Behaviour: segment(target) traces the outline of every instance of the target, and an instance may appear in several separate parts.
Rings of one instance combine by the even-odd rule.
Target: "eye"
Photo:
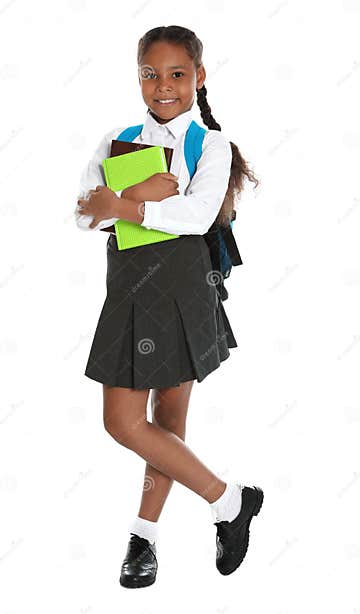
[[[153,76],[155,76],[155,73],[149,69],[147,68],[143,68],[140,72],[139,70],[139,74],[142,80],[143,79],[147,79]]]
[[[143,79],[147,79],[156,77],[156,74],[153,72],[147,71],[143,71],[141,75],[141,76]],[[171,74],[175,75],[184,75],[184,73],[180,71],[175,71],[175,72]]]

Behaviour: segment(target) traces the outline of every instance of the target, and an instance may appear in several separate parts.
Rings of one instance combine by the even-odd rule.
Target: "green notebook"
[[[103,160],[103,165],[106,183],[107,187],[114,191],[121,190],[138,183],[158,172],[167,172],[168,170],[164,150],[162,146],[153,146],[147,148],[124,154],[107,158]],[[179,238],[179,235],[169,233],[153,229],[147,229],[146,227],[124,220],[119,219],[115,224],[115,230],[117,241],[118,249],[121,250],[171,239]]]

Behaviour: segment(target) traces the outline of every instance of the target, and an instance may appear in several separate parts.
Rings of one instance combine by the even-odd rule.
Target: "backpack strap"
[[[225,227],[221,226],[220,229],[224,243],[225,243],[228,254],[231,264],[235,266],[243,264],[236,242],[232,231],[233,223],[231,220],[229,227]]]
[[[216,237],[213,234],[211,242],[211,248],[213,256],[213,260],[216,264],[219,252],[222,265],[221,269],[217,266],[217,270],[222,270],[226,271],[225,277],[231,269],[232,264],[234,266],[242,264],[242,262],[232,230],[233,222],[231,219],[229,227],[216,226],[217,230],[222,234]],[[202,154],[202,146],[206,130],[193,120],[190,124],[185,137],[184,151],[190,178],[192,178],[196,171],[197,164]],[[233,220],[236,216],[236,212],[234,211]],[[212,230],[215,224],[208,230]]]
[[[188,128],[185,136],[184,147],[184,153],[187,166],[190,178],[191,180],[196,171],[197,164],[202,154],[202,148],[204,137],[206,133],[206,130],[198,124],[193,120],[192,120]]]
[[[143,124],[138,124],[140,125],[131,126],[125,129],[120,133],[116,139],[117,140],[121,140],[127,142],[131,142],[141,133],[143,126]]]

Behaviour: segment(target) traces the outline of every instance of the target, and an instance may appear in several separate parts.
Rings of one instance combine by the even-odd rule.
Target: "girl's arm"
[[[231,145],[220,131],[210,131],[204,136],[203,151],[196,172],[186,189],[184,195],[176,194],[159,200],[147,200],[141,193],[140,184],[130,187],[123,191],[122,197],[118,202],[114,199],[115,205],[114,210],[119,219],[123,219],[137,223],[147,228],[153,228],[175,234],[205,234],[214,221],[220,209],[226,193],[231,170],[232,154]],[[148,181],[159,181],[155,176]],[[171,185],[170,192],[175,189]]]
[[[204,137],[202,154],[197,165],[197,170],[187,187],[184,194],[170,196],[160,201],[145,200],[144,212],[144,219],[141,225],[147,228],[151,228],[174,234],[205,234],[215,220],[220,209],[226,194],[231,171],[232,153],[230,142],[221,131],[209,130]]]
[[[125,220],[139,224],[143,221],[143,211],[144,201],[139,201],[131,200],[122,196],[118,197],[114,192],[106,186],[99,185],[94,189],[90,190],[90,194],[89,199],[79,199],[78,204],[81,208],[81,215],[91,216],[93,218],[88,228],[94,230],[101,221],[110,219]]]
[[[139,224],[143,221],[143,214],[140,216],[135,206],[146,199],[160,201],[164,198],[174,194],[178,193],[177,177],[171,173],[157,173],[155,176],[123,190],[115,191],[115,194],[123,199],[117,204],[120,206],[119,215],[117,209],[113,217],[100,220],[95,226],[90,227],[94,219],[93,215],[81,213],[78,205],[75,210],[75,218],[78,227],[84,230],[101,230],[114,231],[114,223],[119,219],[125,219],[129,221],[133,221]],[[120,126],[105,135],[98,145],[91,159],[82,173],[80,183],[80,187],[78,199],[87,199],[89,190],[94,190],[97,185],[106,186],[102,163],[105,157],[109,157],[111,142],[123,130]],[[129,199],[136,203],[128,203]]]
[[[124,128],[119,127],[109,132],[102,138],[95,151],[92,158],[82,172],[80,182],[78,199],[87,198],[88,191],[98,185],[106,185],[102,164],[102,161],[109,156],[111,140],[116,138],[117,136]],[[78,205],[74,212],[76,224],[82,230],[101,230],[113,225],[119,218],[111,218],[102,220],[92,229],[88,228],[93,219],[93,216],[81,214]],[[120,197],[122,193],[122,189],[114,193]]]

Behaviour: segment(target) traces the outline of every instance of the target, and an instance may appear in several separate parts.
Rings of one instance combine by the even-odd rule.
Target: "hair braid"
[[[205,125],[210,129],[221,131],[220,125],[216,122],[211,113],[211,108],[207,100],[207,91],[204,83],[201,88],[197,90],[197,103],[199,107],[201,117]]]

